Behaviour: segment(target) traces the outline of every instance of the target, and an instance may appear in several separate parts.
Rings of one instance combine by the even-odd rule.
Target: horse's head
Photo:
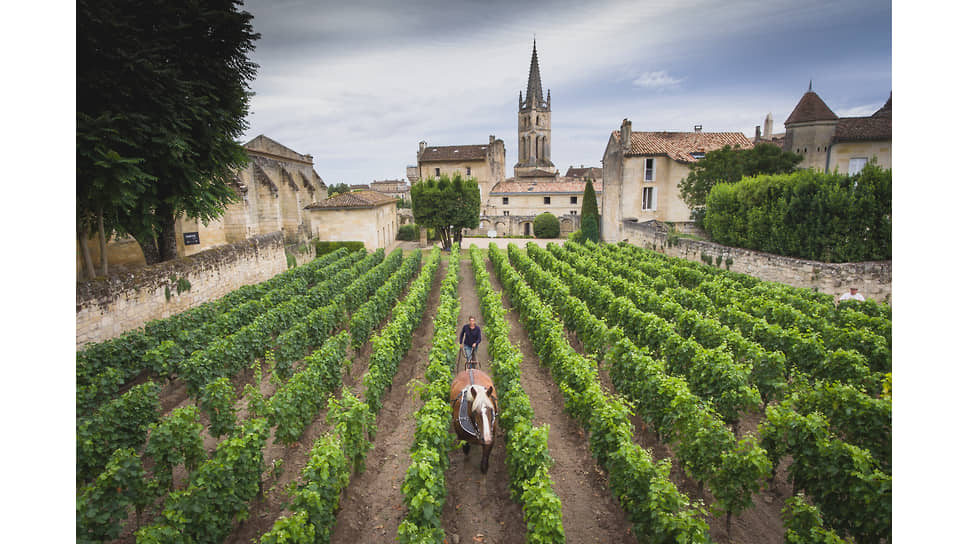
[[[471,415],[478,430],[478,439],[485,445],[489,445],[493,443],[493,432],[492,423],[495,413],[495,407],[492,398],[494,391],[493,385],[486,388],[479,385],[474,385],[470,387],[470,392],[472,401],[471,408]]]

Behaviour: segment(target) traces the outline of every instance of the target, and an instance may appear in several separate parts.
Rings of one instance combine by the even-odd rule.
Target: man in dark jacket
[[[479,344],[482,338],[481,328],[476,325],[475,317],[470,317],[469,322],[462,327],[458,340],[458,345],[463,347],[466,360],[470,361],[473,352]]]

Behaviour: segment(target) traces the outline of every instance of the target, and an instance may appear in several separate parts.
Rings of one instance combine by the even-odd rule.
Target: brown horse
[[[488,460],[493,444],[496,424],[497,404],[497,396],[491,378],[483,372],[474,368],[458,373],[451,385],[450,398],[452,405],[454,427],[459,439],[466,442],[462,449],[466,456],[469,452],[471,443],[482,445],[481,472],[486,473],[488,469]]]

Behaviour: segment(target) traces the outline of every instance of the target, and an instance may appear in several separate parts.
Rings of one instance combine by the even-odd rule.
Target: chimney
[[[761,138],[761,127],[756,125],[755,130],[755,136],[754,141],[759,141]]]
[[[631,122],[627,118],[623,120],[620,131],[620,142],[622,150],[629,150],[631,143]]]
[[[420,141],[419,144],[419,152],[423,152],[426,147],[426,142],[424,141]]]
[[[700,133],[702,130],[702,125],[694,125],[694,130],[696,133]]]
[[[764,126],[764,138],[771,141],[773,134],[773,122],[772,113],[768,113],[765,119]]]
[[[489,135],[489,144],[493,144],[495,141],[495,136],[493,135]]]

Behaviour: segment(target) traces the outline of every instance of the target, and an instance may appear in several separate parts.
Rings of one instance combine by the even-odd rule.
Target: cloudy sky
[[[527,84],[532,44],[536,39],[543,87],[552,91],[551,159],[563,174],[570,165],[599,165],[609,133],[628,117],[636,130],[690,131],[699,123],[705,131],[741,131],[750,137],[771,111],[777,132],[812,80],[813,88],[838,115],[868,115],[881,106],[892,90],[892,14],[890,1],[742,1],[702,0],[650,1],[474,1],[446,0],[325,2],[252,0],[243,7],[254,15],[254,29],[262,35],[252,59],[259,64],[245,141],[262,133],[297,151],[313,155],[317,172],[329,183],[360,183],[405,177],[405,166],[415,163],[419,140],[435,145],[481,144],[492,134],[506,142],[508,176],[517,158],[516,100]]]

